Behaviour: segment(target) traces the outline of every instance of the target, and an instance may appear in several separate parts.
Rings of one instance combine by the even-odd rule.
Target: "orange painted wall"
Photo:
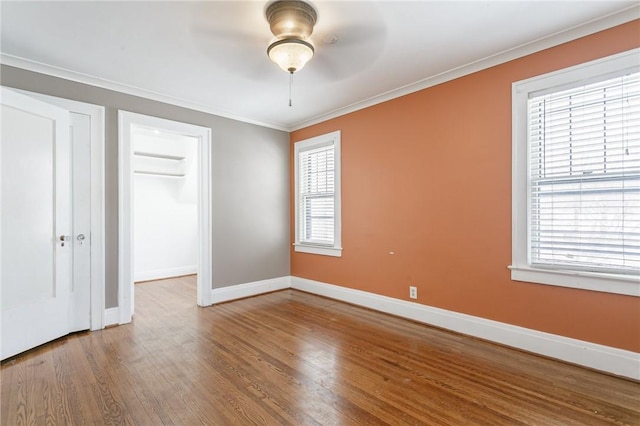
[[[640,46],[640,20],[608,30],[294,132],[291,136],[291,152],[294,142],[337,130],[342,130],[342,184],[343,256],[339,258],[291,252],[291,275],[407,300],[409,283],[418,285],[418,303],[640,353],[640,298],[512,281],[507,267],[511,261],[511,84],[517,81]]]

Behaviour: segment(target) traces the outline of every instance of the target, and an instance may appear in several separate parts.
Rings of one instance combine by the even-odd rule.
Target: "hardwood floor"
[[[298,291],[287,290],[206,308],[195,307],[195,278],[183,278],[136,284],[136,315],[132,324],[68,336],[1,363],[1,425],[37,424],[228,425],[423,425],[579,425],[624,424],[640,425],[640,384],[573,366]]]

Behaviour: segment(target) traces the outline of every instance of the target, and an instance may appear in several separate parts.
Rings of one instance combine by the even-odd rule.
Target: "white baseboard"
[[[287,276],[277,278],[264,280],[242,284],[219,288],[213,289],[211,295],[212,304],[215,304],[253,296],[269,292],[290,288],[291,277]]]
[[[136,272],[134,274],[134,282],[161,279],[186,275],[196,274],[198,271],[198,265],[191,265],[189,266],[185,266],[169,268],[159,269],[155,270]]]
[[[117,307],[112,307],[114,308],[109,308],[105,309],[104,322],[104,326],[107,327],[113,325],[118,325],[119,323],[119,308]]]
[[[212,304],[225,302],[289,288],[304,291],[435,326],[535,353],[636,380],[640,380],[640,353],[633,352],[534,330],[412,302],[297,277],[287,276],[214,289],[211,293]],[[119,324],[119,311],[117,307],[105,310],[105,326]]]
[[[365,292],[297,277],[290,277],[291,288],[331,298],[428,324],[513,347],[617,375],[640,380],[640,354],[629,351],[534,330],[482,318]]]

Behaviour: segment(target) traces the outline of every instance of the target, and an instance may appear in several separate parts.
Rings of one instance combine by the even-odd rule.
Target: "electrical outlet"
[[[409,297],[412,299],[417,299],[417,287],[413,286],[409,286]]]

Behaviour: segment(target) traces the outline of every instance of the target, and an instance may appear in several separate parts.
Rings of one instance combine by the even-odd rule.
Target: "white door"
[[[73,295],[83,293],[74,290],[72,283],[74,256],[74,245],[77,241],[77,235],[73,234],[72,171],[73,153],[71,149],[69,111],[5,89],[1,87],[0,200],[1,205],[0,236],[0,303],[2,310],[0,359],[6,358],[66,334],[76,327],[72,322],[70,312],[76,310]]]

